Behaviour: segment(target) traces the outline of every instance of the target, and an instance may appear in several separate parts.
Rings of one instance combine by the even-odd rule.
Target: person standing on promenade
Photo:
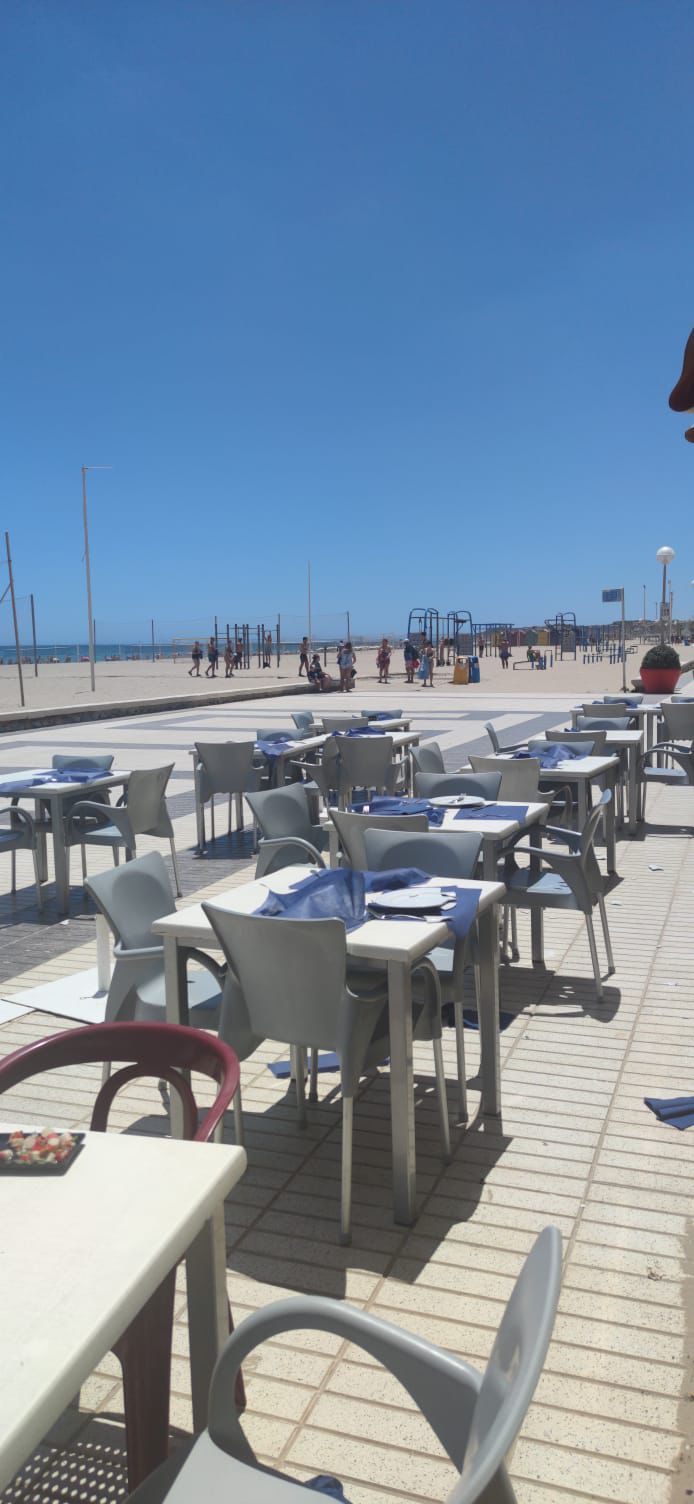
[[[510,649],[510,645],[506,637],[504,637],[501,642],[499,648],[499,653],[501,660],[502,668],[507,670],[511,651]]]
[[[378,650],[376,663],[379,671],[379,683],[388,683],[388,677],[389,673],[392,649],[387,637],[384,636]]]
[[[269,631],[265,634],[263,648],[263,668],[271,668],[271,662],[273,643],[272,633]]]
[[[408,637],[404,643],[403,648],[406,678],[406,682],[410,684],[414,683],[414,678],[415,668],[417,664],[417,653],[413,643]]]
[[[353,651],[351,641],[347,640],[342,646],[339,657],[340,679],[341,680],[340,687],[342,691],[348,692],[353,688],[354,668],[356,661],[356,656]]]
[[[216,673],[218,658],[218,652],[214,637],[210,636],[207,646],[207,650],[208,666],[205,672],[206,677],[210,676],[215,677]]]
[[[188,672],[190,677],[194,675],[199,677],[200,673],[200,667],[202,656],[202,651],[199,640],[195,640],[191,653],[192,661],[192,666]]]
[[[233,677],[234,654],[230,640],[227,640],[224,650],[225,678]]]
[[[303,636],[300,646],[300,658],[299,677],[302,676],[304,668],[306,669],[306,675],[308,678],[309,662],[309,644],[307,636]]]
[[[243,640],[237,637],[233,664],[234,669],[240,670],[243,666]]]
[[[433,687],[433,678],[436,655],[432,642],[427,641],[423,649],[418,675],[422,682],[422,687],[426,687],[428,682],[430,687]]]

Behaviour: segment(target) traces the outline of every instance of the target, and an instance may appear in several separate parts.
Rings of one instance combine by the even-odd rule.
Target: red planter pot
[[[644,691],[650,694],[669,694],[675,690],[680,675],[681,669],[645,668],[641,667],[640,675]]]

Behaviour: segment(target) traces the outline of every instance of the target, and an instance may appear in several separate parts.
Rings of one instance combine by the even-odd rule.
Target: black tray
[[[22,1163],[18,1161],[0,1161],[0,1175],[28,1175],[59,1176],[63,1174],[69,1169],[84,1146],[85,1132],[74,1132],[73,1137],[75,1142],[70,1152],[62,1162],[58,1163],[49,1161],[30,1163]],[[11,1135],[7,1133],[0,1133],[0,1150],[8,1148]]]

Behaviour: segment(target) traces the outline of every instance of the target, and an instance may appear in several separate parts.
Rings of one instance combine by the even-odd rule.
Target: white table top
[[[92,791],[120,785],[128,781],[131,770],[120,770],[105,772],[103,776],[91,778],[85,782],[79,782],[68,780],[64,782],[55,781],[33,785],[30,780],[40,774],[45,774],[48,769],[44,768],[31,768],[5,775],[0,772],[0,785],[18,785],[15,797],[47,797],[54,794],[77,796],[88,799]],[[9,793],[5,795],[0,794],[0,799],[13,796]]]
[[[497,839],[506,839],[536,823],[545,820],[549,812],[549,804],[542,802],[529,802],[527,806],[527,813],[523,819],[490,819],[458,818],[454,810],[447,811],[441,827],[429,827],[433,830],[440,829],[452,832],[478,833]],[[504,805],[517,806],[527,802],[519,799],[515,801],[494,800],[487,803],[493,803],[502,810]]]
[[[348,955],[362,959],[390,960],[404,962],[418,960],[430,949],[450,938],[450,932],[444,920],[432,919],[393,922],[371,919],[346,934]],[[250,882],[230,889],[211,900],[214,905],[232,912],[251,914],[259,908],[270,892],[286,893],[297,882],[318,870],[304,865],[291,865],[262,880]],[[206,949],[222,949],[200,905],[191,905],[155,921],[152,927],[153,933]],[[492,903],[503,901],[505,886],[500,883],[456,880],[456,887],[480,890],[478,913],[484,912]],[[452,886],[451,878],[429,878],[431,886]]]
[[[89,1134],[82,1152],[62,1177],[2,1177],[0,1184],[0,1353],[0,1488],[4,1487],[51,1427],[112,1343],[119,1337],[243,1173],[247,1162],[244,1149],[126,1134]]]
[[[609,756],[590,756],[566,759],[551,768],[540,768],[539,773],[540,780],[558,775],[566,776],[570,779],[577,779],[584,780],[596,777],[618,765],[618,759],[615,755]],[[511,760],[513,753],[499,753],[498,756]]]

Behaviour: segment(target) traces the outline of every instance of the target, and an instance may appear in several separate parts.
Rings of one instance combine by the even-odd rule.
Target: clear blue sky
[[[660,585],[654,550],[665,541],[675,547],[675,611],[694,610],[694,452],[667,403],[693,316],[694,15],[687,0],[248,0],[2,0],[0,32],[4,393],[0,524],[11,529],[18,593],[36,592],[41,638],[85,636],[79,466],[111,463],[112,472],[90,477],[95,607],[99,633],[122,633],[153,616],[164,633],[207,618],[283,615],[300,624],[308,556],[313,564],[316,624],[349,607],[354,630],[402,629],[409,606],[469,607],[476,619],[534,620],[564,607],[586,622],[607,619],[600,587],[626,584],[628,614],[641,613],[644,582],[651,611]],[[0,608],[0,638],[8,636],[7,604]]]

